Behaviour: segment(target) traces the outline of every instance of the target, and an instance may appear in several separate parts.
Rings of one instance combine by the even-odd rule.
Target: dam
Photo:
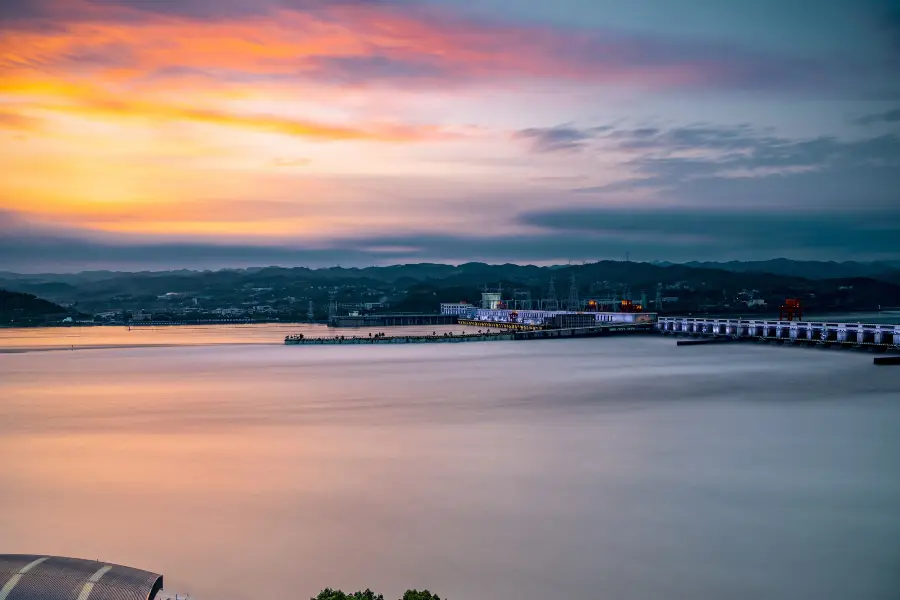
[[[658,317],[654,327],[659,333],[739,340],[756,340],[803,345],[816,345],[826,347],[866,348],[883,351],[890,350],[900,350],[900,324],[876,324],[804,321],[760,320],[728,318],[690,317],[673,317]]]
[[[778,320],[716,317],[659,316],[655,313],[643,311],[641,306],[623,302],[617,311],[517,310],[508,308],[499,303],[494,308],[474,306],[466,303],[442,304],[440,313],[428,315],[380,315],[344,317],[335,320],[331,325],[360,326],[445,324],[451,323],[478,329],[478,333],[421,335],[379,334],[309,338],[289,335],[284,342],[289,345],[368,344],[403,343],[454,343],[476,341],[511,341],[564,338],[598,337],[613,334],[653,333],[693,337],[693,341],[678,342],[684,346],[750,340],[804,346],[865,349],[878,352],[900,351],[900,324],[874,324],[831,321],[804,321],[792,318],[799,315],[799,303],[792,305],[797,311],[786,318],[783,313]],[[895,364],[889,361],[877,364]]]

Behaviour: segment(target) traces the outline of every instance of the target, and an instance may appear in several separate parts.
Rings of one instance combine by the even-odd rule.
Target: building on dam
[[[454,315],[462,320],[486,322],[486,324],[505,323],[558,328],[588,327],[597,325],[621,323],[652,323],[656,321],[656,313],[644,312],[643,307],[628,300],[623,300],[613,307],[619,310],[605,312],[597,310],[598,303],[590,301],[585,302],[582,310],[517,310],[508,307],[498,293],[485,292],[480,306],[464,302],[441,304],[441,315]]]

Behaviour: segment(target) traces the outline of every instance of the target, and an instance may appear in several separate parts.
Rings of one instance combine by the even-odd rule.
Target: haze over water
[[[604,339],[397,346],[303,347],[233,345],[0,354],[0,552],[46,553],[95,558],[162,572],[168,588],[203,599],[307,598],[325,586],[376,589],[395,599],[407,587],[427,587],[454,600],[496,600],[564,598],[659,599],[737,598],[896,599],[900,588],[900,370],[873,367],[870,354],[750,345],[676,348],[672,339],[642,336]]]

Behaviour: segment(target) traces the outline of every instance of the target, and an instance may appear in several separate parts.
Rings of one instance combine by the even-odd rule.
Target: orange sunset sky
[[[553,262],[619,257],[627,251],[637,259],[800,258],[898,258],[900,79],[900,18],[887,1],[824,1],[815,15],[800,1],[737,4],[685,1],[677,13],[663,0],[641,3],[576,0],[561,3],[416,1],[4,0],[0,17],[0,268],[17,271],[94,268],[220,267],[253,264],[378,264],[420,260]]]

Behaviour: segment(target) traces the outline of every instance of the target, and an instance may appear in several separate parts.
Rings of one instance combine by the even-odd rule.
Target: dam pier
[[[663,334],[680,335],[716,340],[730,341],[753,340],[786,344],[842,348],[865,348],[877,351],[900,350],[900,325],[805,321],[757,320],[693,317],[659,317],[655,324],[656,330]]]

